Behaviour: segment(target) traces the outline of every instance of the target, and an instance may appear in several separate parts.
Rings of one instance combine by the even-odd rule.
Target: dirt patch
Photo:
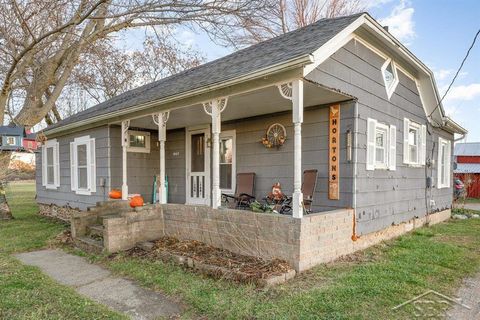
[[[433,237],[433,240],[440,242],[451,243],[461,245],[465,245],[472,244],[472,240],[471,236],[455,235],[437,235]]]
[[[53,248],[58,247],[64,246],[65,245],[69,246],[73,246],[73,239],[71,235],[71,230],[67,229],[62,232],[49,241],[49,247]]]
[[[193,269],[197,270],[204,274],[217,278],[223,278],[240,282],[254,283],[261,286],[269,285],[284,282],[295,275],[295,273],[291,266],[285,261],[279,259],[267,260],[255,257],[236,254],[226,250],[213,247],[204,243],[193,240],[185,240],[181,241],[171,237],[164,237],[149,244],[147,251],[138,246],[125,252],[128,256],[145,258],[153,260],[172,261]],[[109,257],[115,258],[115,253]]]

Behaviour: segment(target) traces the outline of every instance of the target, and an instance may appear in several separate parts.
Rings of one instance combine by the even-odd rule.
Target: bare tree
[[[6,197],[6,187],[7,179],[9,168],[9,164],[11,156],[11,153],[6,151],[0,151],[0,220],[7,219],[11,219],[12,215]]]
[[[311,24],[323,18],[330,18],[347,15],[360,12],[366,10],[366,4],[360,0],[276,0],[272,8],[262,15],[244,16],[237,17],[237,22],[241,27],[238,32],[234,33],[224,34],[222,38],[224,44],[232,45],[235,47],[240,47],[260,42],[268,39]]]
[[[219,34],[226,35],[237,26],[237,22],[260,15],[267,6],[267,0],[172,0],[168,1],[144,0],[0,0],[0,124],[4,122],[4,115],[9,113],[15,123],[27,126],[32,126],[40,122],[50,111],[54,111],[58,99],[83,55],[100,43],[110,41],[112,36],[125,29],[152,27],[168,27],[180,25],[201,28],[213,37]]]

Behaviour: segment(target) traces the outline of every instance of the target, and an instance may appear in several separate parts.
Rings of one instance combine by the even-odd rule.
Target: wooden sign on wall
[[[335,200],[339,200],[339,167],[340,145],[339,137],[340,125],[340,104],[330,106],[329,117],[329,199]]]

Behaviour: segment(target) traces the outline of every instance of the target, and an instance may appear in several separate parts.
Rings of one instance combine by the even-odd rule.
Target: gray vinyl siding
[[[141,194],[145,202],[152,202],[153,181],[155,175],[158,175],[159,169],[159,155],[158,136],[157,132],[150,131],[150,153],[131,152],[127,152],[127,181],[129,194]],[[121,130],[120,126],[110,126],[111,164],[111,172],[112,188],[121,190],[122,184],[122,157],[121,134]],[[149,131],[139,128],[132,128],[132,130],[141,131]]]
[[[109,131],[107,126],[104,126],[69,135],[62,136],[57,138],[59,145],[60,183],[59,189],[46,189],[42,184],[42,166],[41,147],[36,154],[36,180],[37,202],[44,204],[54,204],[60,206],[67,206],[84,210],[91,206],[95,205],[97,201],[102,201],[106,199],[110,188],[109,181]],[[77,195],[71,188],[70,175],[71,177],[70,160],[70,144],[75,138],[87,135],[95,139],[96,171],[96,192],[91,195]],[[105,187],[101,187],[101,180],[105,181]]]
[[[258,117],[227,122],[222,124],[222,131],[235,130],[236,134],[236,173],[249,172],[256,172],[255,196],[261,201],[271,190],[273,184],[277,181],[281,183],[283,191],[287,194],[293,194],[293,129],[291,112]],[[321,106],[305,109],[305,121],[302,126],[302,169],[318,169],[319,173],[313,205],[313,211],[323,211],[339,208],[351,207],[352,203],[352,175],[353,165],[346,160],[346,130],[353,130],[353,102],[341,104],[341,137],[340,174],[344,174],[345,178],[340,185],[340,201],[328,200],[328,106]],[[168,203],[186,203],[186,189],[185,128],[167,131],[167,138],[165,147],[166,159],[166,174],[169,182]],[[159,172],[159,151],[156,143],[157,135],[153,131],[151,137],[152,141],[150,154],[128,153],[127,168],[129,192],[142,194],[146,201],[150,201],[153,176]],[[112,185],[115,189],[121,187],[122,164],[120,140],[120,128],[111,126],[111,163]],[[281,148],[266,149],[260,142],[268,126],[274,123],[282,123],[287,129],[287,140]]]
[[[256,178],[255,197],[260,200],[270,192],[275,182],[280,181],[284,194],[293,194],[293,152],[294,148],[292,114],[285,113],[280,115],[272,115],[240,120],[222,125],[222,130],[236,130],[236,163],[237,173],[248,172],[256,172]],[[352,187],[351,180],[353,165],[347,162],[346,155],[346,130],[353,130],[353,102],[341,104],[340,139],[340,177],[346,177],[340,181],[340,200],[328,200],[328,132],[329,110],[328,106],[307,108],[304,113],[304,122],[302,126],[302,170],[311,169],[318,169],[317,185],[313,200],[313,211],[323,211],[352,206]],[[274,123],[279,123],[285,126],[287,133],[287,139],[284,145],[278,149],[274,148],[270,149],[265,148],[261,142],[267,128]]]
[[[145,153],[127,152],[127,182],[130,194],[141,194],[144,198],[145,202],[152,202],[153,181],[154,176],[159,174],[159,154],[158,133],[150,130],[151,136],[151,148],[150,153]],[[167,142],[165,146],[166,161],[166,173],[169,183],[168,202],[173,203],[185,203],[185,135],[184,130],[175,130],[167,132]],[[112,188],[121,189],[122,181],[122,161],[121,130],[119,126],[113,126],[110,128],[111,134],[111,166]],[[145,129],[137,128],[135,130],[141,131]]]
[[[426,204],[430,205],[430,199],[435,200],[435,205],[428,208],[432,211],[450,208],[452,200],[452,188],[436,189],[437,175],[436,171],[438,135],[453,141],[453,135],[442,130],[429,127],[431,135],[427,133],[427,158],[435,160],[434,168],[414,167],[403,164],[403,121],[405,117],[421,124],[426,124],[427,120],[415,82],[398,70],[399,83],[389,101],[381,73],[381,66],[385,63],[383,59],[361,44],[353,40],[328,59],[307,77],[311,80],[353,95],[358,99],[358,124],[355,134],[355,146],[358,156],[356,183],[357,200],[356,204],[357,230],[359,234],[369,233],[412,218],[426,216]],[[367,118],[373,118],[383,123],[397,126],[396,171],[382,170],[366,171],[367,126]],[[434,185],[433,189],[427,189],[427,199],[425,195],[427,175],[431,177]]]

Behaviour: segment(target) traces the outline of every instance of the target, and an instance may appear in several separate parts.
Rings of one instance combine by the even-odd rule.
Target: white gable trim
[[[436,85],[432,71],[416,57],[402,44],[390,34],[377,22],[367,14],[363,14],[356,20],[340,32],[312,54],[314,62],[304,67],[304,76],[306,76],[352,39],[359,40],[364,44],[368,43],[357,35],[353,33],[361,27],[381,38],[378,40],[387,42],[391,49],[396,51],[402,58],[411,63],[414,68],[419,71],[416,77],[396,63],[396,67],[409,77],[415,81],[417,85],[426,116],[433,112],[432,116],[428,117],[433,126],[444,126],[445,122],[445,114],[442,104],[439,104],[440,98]],[[371,49],[376,48],[373,51],[385,59],[389,58],[380,50],[371,45],[366,46]],[[466,130],[460,127],[456,128],[458,133],[466,133]]]
[[[352,23],[328,41],[318,49],[312,54],[313,58],[313,63],[309,64],[304,67],[304,76],[305,76],[314,70],[322,63],[326,60],[333,54],[346,44],[352,39],[354,38],[354,31],[356,30],[365,23],[365,15],[363,15],[358,18]]]

